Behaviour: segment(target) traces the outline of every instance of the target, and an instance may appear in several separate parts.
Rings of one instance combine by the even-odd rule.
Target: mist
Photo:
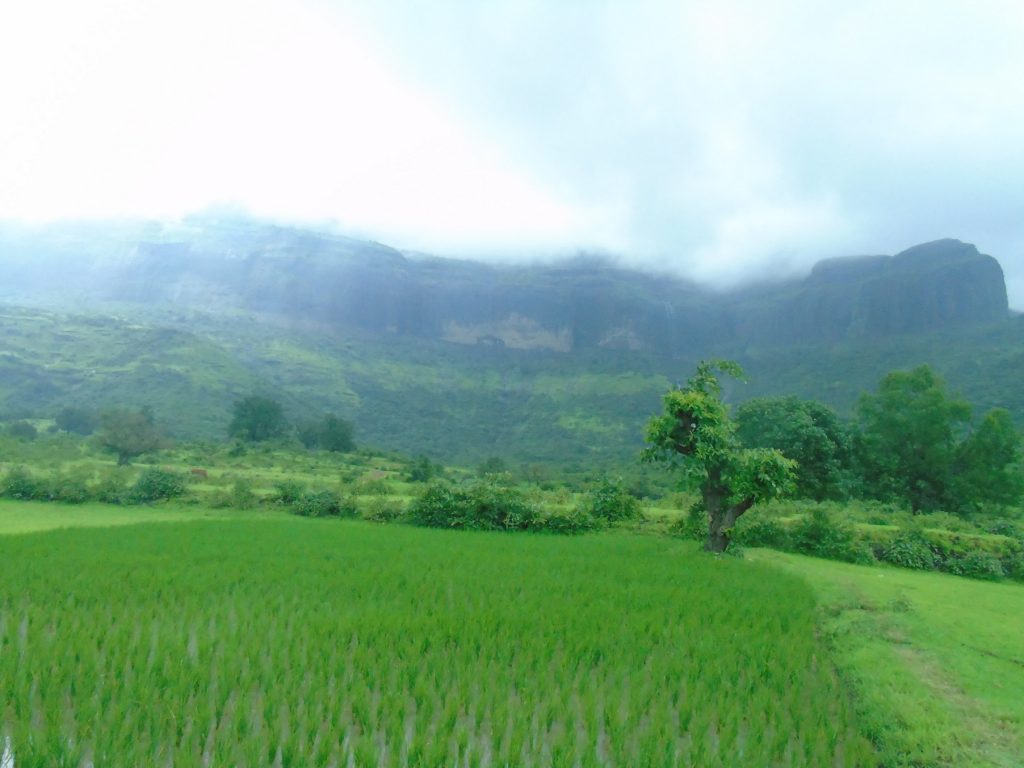
[[[765,276],[798,276],[821,257],[894,252],[919,242],[955,236],[998,258],[1005,269],[1011,305],[1024,306],[1023,149],[1018,138],[1024,119],[1024,10],[1013,2],[981,2],[937,9],[930,3],[684,3],[433,3],[416,8],[345,2],[101,2],[84,5],[68,2],[11,3],[0,12],[0,96],[15,109],[0,126],[0,218],[30,221],[118,217],[172,218],[223,203],[274,220],[296,222],[377,240],[406,250],[505,261],[600,251],[628,265],[665,270],[723,287]]]

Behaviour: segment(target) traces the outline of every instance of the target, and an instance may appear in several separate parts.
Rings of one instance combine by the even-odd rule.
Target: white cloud
[[[382,236],[439,243],[497,239],[538,244],[569,242],[585,231],[584,213],[542,187],[431,100],[399,79],[365,43],[358,27],[311,7],[277,2],[106,2],[30,2],[2,12],[0,47],[0,97],[16,118],[0,123],[0,216],[35,218],[123,214],[176,215],[218,202],[238,202],[257,213],[304,219],[337,219],[345,226]]]
[[[713,3],[654,0],[371,3],[348,0],[34,1],[0,9],[0,216],[174,214],[220,202],[236,202],[257,213],[309,220],[336,220],[344,228],[409,247],[462,252],[569,249],[575,244],[620,250],[634,260],[726,282],[753,273],[803,268],[823,254],[894,251],[916,242],[954,235],[1002,259],[1012,286],[1023,285],[1024,144],[1018,139],[1024,116],[1024,5],[1008,0],[941,5],[920,0],[846,2],[731,0]]]

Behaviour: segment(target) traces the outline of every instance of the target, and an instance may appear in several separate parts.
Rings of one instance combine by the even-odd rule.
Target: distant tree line
[[[1024,488],[1024,475],[1021,464],[1021,438],[1007,409],[995,408],[975,419],[969,402],[949,392],[944,381],[926,365],[907,371],[893,371],[884,377],[875,391],[861,395],[853,418],[845,422],[824,404],[791,397],[760,398],[743,403],[736,411],[737,435],[745,446],[775,448],[796,462],[794,496],[817,500],[858,497],[900,502],[915,512],[945,511],[959,514],[1019,504]]]
[[[331,413],[293,423],[288,420],[280,402],[262,395],[250,395],[235,401],[226,436],[242,443],[258,443],[276,440],[297,439],[306,449],[348,453],[355,449],[353,424]],[[135,409],[120,407],[101,410],[80,406],[67,406],[58,412],[50,429],[83,436],[92,436],[96,443],[116,456],[118,465],[127,465],[139,457],[170,445],[169,438],[156,422],[150,408]],[[9,436],[22,440],[35,440],[39,432],[32,423],[22,420],[10,423],[5,430]]]
[[[228,436],[247,442],[261,442],[282,438],[294,430],[296,436],[306,448],[338,452],[349,452],[355,448],[353,424],[329,412],[318,419],[304,421],[294,425],[286,419],[282,405],[274,399],[259,395],[251,395],[234,402],[232,419],[228,428]]]

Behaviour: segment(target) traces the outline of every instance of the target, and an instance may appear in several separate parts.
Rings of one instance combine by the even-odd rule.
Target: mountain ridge
[[[387,245],[316,231],[237,219],[213,220],[199,218],[177,227],[154,224],[123,225],[105,246],[93,226],[81,238],[58,230],[37,230],[19,239],[0,228],[0,264],[9,276],[7,291],[39,295],[47,277],[19,280],[18,253],[55,260],[94,301],[184,305],[208,310],[237,309],[376,332],[468,344],[559,351],[608,348],[643,350],[672,356],[729,345],[782,346],[793,344],[866,340],[995,322],[1009,316],[1004,277],[997,260],[958,240],[944,239],[913,246],[893,256],[846,257],[819,261],[804,279],[752,285],[729,291],[715,291],[681,278],[632,270],[590,257],[545,264],[505,266],[427,256],[410,257]]]

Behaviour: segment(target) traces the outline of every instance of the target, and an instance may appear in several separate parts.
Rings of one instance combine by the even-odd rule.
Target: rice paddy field
[[[816,597],[806,581],[771,564],[701,556],[691,544],[667,538],[610,533],[577,537],[450,532],[352,522],[272,518],[182,521],[0,535],[0,726],[4,768],[91,766],[861,766],[877,762],[817,630]]]

